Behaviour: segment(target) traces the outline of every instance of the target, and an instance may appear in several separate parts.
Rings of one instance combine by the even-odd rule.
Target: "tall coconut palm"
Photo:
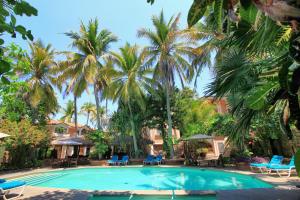
[[[54,60],[55,52],[52,48],[50,44],[46,46],[40,41],[29,43],[30,50],[31,50],[30,54],[26,59],[29,64],[29,68],[28,72],[24,76],[26,81],[29,85],[29,91],[27,94],[28,99],[33,106],[37,106],[41,102],[45,104],[46,112],[51,113],[57,111],[58,107],[58,103],[55,94],[53,86],[57,84],[56,77],[55,79],[56,73],[57,65]]]
[[[97,19],[93,20],[90,20],[87,26],[81,23],[79,32],[74,32],[72,31],[65,34],[72,39],[72,46],[77,49],[78,52],[73,54],[71,61],[70,59],[71,68],[66,70],[68,71],[66,73],[72,74],[72,78],[70,86],[78,89],[77,93],[79,97],[85,89],[87,89],[88,85],[93,84],[94,88],[94,92],[96,105],[97,109],[97,128],[101,131],[100,119],[100,115],[98,111],[100,106],[99,95],[99,88],[96,83],[96,79],[99,75],[98,71],[101,67],[99,60],[104,55],[109,52],[109,48],[111,43],[117,41],[117,38],[111,32],[106,29],[99,31],[99,24]]]
[[[128,106],[131,120],[130,121],[131,127],[131,131],[133,138],[135,157],[139,156],[138,155],[137,135],[133,117],[132,109],[132,105],[133,101],[138,103],[139,106],[143,109],[145,109],[144,100],[144,93],[149,89],[149,85],[151,81],[149,77],[151,70],[144,66],[146,59],[145,53],[140,53],[138,48],[136,45],[132,46],[128,43],[122,48],[120,48],[120,53],[112,53],[112,58],[116,66],[116,69],[111,71],[112,75],[112,81],[110,87],[114,94],[113,93],[114,100],[118,100]]]
[[[75,112],[74,107],[74,105],[72,101],[70,100],[69,100],[66,105],[66,107],[62,109],[62,117],[59,119],[62,120],[65,122],[70,122],[68,123],[72,122],[72,118],[73,118]]]
[[[170,107],[170,94],[175,84],[175,78],[177,75],[180,79],[182,84],[187,80],[193,77],[194,73],[194,68],[190,63],[188,59],[194,57],[197,52],[193,47],[195,43],[189,31],[185,30],[180,30],[178,26],[180,16],[173,17],[168,21],[165,20],[163,12],[161,12],[160,16],[153,16],[152,20],[155,30],[144,29],[138,30],[138,36],[148,39],[151,45],[145,48],[150,56],[151,56],[151,60],[156,62],[155,69],[154,78],[158,79],[165,87],[168,118],[168,135],[170,143],[170,154],[171,158],[174,157],[174,153],[172,141],[172,123]]]
[[[90,102],[86,102],[88,103],[84,103],[81,107],[81,113],[85,114],[87,118],[86,126],[87,125],[88,125],[90,120],[90,116],[94,114],[95,112],[96,114],[96,108],[95,104],[94,104]]]

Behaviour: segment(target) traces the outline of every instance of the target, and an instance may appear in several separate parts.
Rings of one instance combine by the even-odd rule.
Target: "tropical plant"
[[[97,155],[100,160],[102,156],[108,149],[108,139],[104,133],[104,132],[97,130],[98,131],[94,131],[89,134],[88,135],[88,139],[94,143],[94,149],[93,153],[97,154]]]
[[[137,134],[133,116],[132,105],[133,103],[137,103],[143,111],[145,109],[144,96],[146,91],[150,90],[152,81],[149,76],[153,71],[146,66],[147,61],[147,57],[145,53],[140,51],[136,45],[131,46],[128,42],[124,47],[120,48],[120,53],[112,52],[112,60],[115,64],[115,69],[110,72],[113,78],[111,83],[110,88],[113,92],[113,98],[115,101],[118,100],[124,104],[128,106],[129,111],[131,120],[130,119],[131,127],[131,133],[133,137],[135,156],[136,158],[139,152],[137,142],[136,136]]]
[[[42,102],[45,104],[45,108],[47,113],[52,113],[56,112],[58,108],[58,104],[57,100],[53,86],[57,85],[57,81],[56,76],[57,65],[54,59],[55,53],[50,44],[46,46],[40,41],[29,44],[31,50],[30,55],[23,58],[27,60],[29,64],[28,70],[22,75],[29,86],[29,90],[27,93],[27,98],[31,105],[35,107]]]
[[[247,136],[251,127],[257,119],[266,114],[271,115],[276,113],[281,132],[291,138],[293,137],[291,125],[300,128],[299,119],[299,102],[297,93],[299,90],[299,77],[300,70],[295,48],[297,39],[299,34],[288,24],[277,24],[269,18],[264,16],[252,5],[248,9],[242,8],[239,11],[240,18],[236,25],[225,20],[223,22],[223,34],[221,38],[216,34],[210,34],[208,41],[218,48],[215,71],[215,79],[210,86],[207,94],[216,96],[217,98],[224,97],[228,97],[229,101],[233,101],[231,110],[234,115],[235,123],[235,128],[231,132],[231,139],[244,145],[243,141]],[[214,12],[209,12],[207,19],[215,20]]]
[[[29,89],[27,82],[17,82],[13,81],[9,84],[5,84],[0,86],[0,94],[1,98],[0,105],[0,119],[6,119],[13,122],[19,122],[23,119],[29,120],[33,124],[42,126],[46,125],[48,118],[49,113],[47,113],[45,108],[45,104],[42,102],[36,107],[31,106],[31,104],[24,100],[24,95]]]
[[[235,22],[240,20],[238,10],[244,9],[248,9],[252,6],[254,6],[266,15],[270,17],[273,21],[285,22],[287,21],[296,26],[296,22],[299,21],[300,11],[300,3],[296,0],[287,1],[281,0],[278,1],[272,0],[263,1],[259,0],[231,0],[227,1],[223,0],[194,0],[188,14],[188,22],[189,26],[193,26],[198,22],[204,17],[208,10],[213,10],[216,19],[219,27],[218,31],[222,30],[223,21],[226,16],[231,20]],[[153,4],[156,0],[147,0],[147,2]]]
[[[103,120],[103,116],[105,115],[105,111],[106,112],[104,107],[102,106],[101,105],[98,109],[98,112],[100,116],[100,123],[101,127],[104,127],[105,126],[105,122]],[[97,126],[97,117],[96,106],[95,109],[92,113],[91,111],[90,120],[94,126]]]
[[[0,128],[1,132],[4,132],[10,135],[5,141],[5,145],[7,149],[10,153],[11,160],[9,164],[13,167],[16,168],[32,167],[36,167],[37,161],[37,153],[40,148],[45,148],[49,144],[50,138],[50,133],[44,128],[37,126],[32,125],[28,120],[24,119],[19,122],[14,122],[7,120],[2,120],[0,124]]]
[[[24,40],[28,39],[32,41],[33,37],[30,30],[27,30],[24,26],[20,25],[17,25],[16,15],[21,16],[25,15],[28,16],[37,16],[38,12],[38,11],[27,2],[23,0],[21,1],[14,0],[14,1],[5,0],[1,2],[0,23],[1,28],[0,31],[0,35],[3,36],[5,32],[6,33],[10,34],[14,39],[19,32]],[[3,83],[9,83],[9,78],[6,76],[11,73],[12,68],[11,64],[5,59],[4,51],[5,53],[4,40],[5,39],[0,38],[0,66],[1,64],[0,73],[0,81]]]
[[[299,176],[300,172],[300,150],[299,148],[295,155],[295,160],[296,170],[298,174],[299,177],[300,175]]]
[[[168,117],[168,136],[172,142],[172,119],[170,107],[170,96],[172,92],[173,88],[175,84],[175,78],[177,75],[180,79],[182,84],[186,81],[192,79],[194,74],[194,69],[193,67],[187,58],[195,58],[197,51],[192,47],[196,44],[190,32],[186,30],[180,30],[178,25],[180,16],[173,17],[168,21],[166,21],[163,12],[161,12],[160,16],[153,16],[152,21],[155,29],[154,31],[147,29],[142,29],[138,31],[138,36],[148,39],[151,45],[145,48],[147,52],[151,57],[150,59],[152,63],[155,63],[155,69],[154,78],[159,81],[165,86],[166,96],[166,101]],[[173,145],[171,141],[170,144],[170,156],[173,157],[174,155]]]
[[[72,122],[72,119],[75,113],[74,104],[70,99],[66,104],[66,108],[62,108],[62,116],[63,117],[59,118],[65,122],[69,122],[68,123]]]
[[[95,105],[96,104],[94,104],[90,102],[86,102],[88,103],[84,103],[81,107],[81,114],[82,112],[85,116],[86,115],[87,118],[86,125],[88,125],[90,120],[90,116],[94,116],[93,115],[95,116],[96,110],[97,109]]]
[[[64,64],[67,66],[71,66],[65,69],[65,74],[71,79],[67,91],[73,91],[75,96],[80,97],[84,90],[88,89],[88,85],[92,84],[94,88],[94,92],[96,105],[97,117],[97,126],[98,130],[101,130],[100,121],[100,115],[98,111],[100,106],[99,95],[99,91],[104,88],[102,83],[98,78],[102,74],[99,74],[99,69],[101,68],[101,64],[99,60],[101,58],[108,53],[109,49],[111,43],[117,41],[117,39],[108,29],[104,29],[99,32],[99,24],[97,19],[93,20],[90,20],[87,26],[81,23],[79,32],[69,32],[65,34],[72,39],[72,46],[77,49],[78,53],[72,53],[71,58]],[[75,122],[77,124],[77,116]]]

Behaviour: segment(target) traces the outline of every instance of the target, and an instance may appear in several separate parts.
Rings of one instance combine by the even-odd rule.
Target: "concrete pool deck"
[[[237,190],[224,190],[216,191],[217,199],[223,200],[228,199],[240,200],[241,199],[251,199],[256,200],[260,199],[267,200],[278,200],[300,200],[300,189],[295,186],[300,184],[300,179],[293,174],[293,176],[289,178],[285,177],[280,177],[276,174],[272,175],[254,173],[247,171],[241,171],[232,169],[222,168],[206,168],[204,169],[220,170],[230,172],[234,172],[249,175],[275,185],[274,188],[257,189]],[[24,195],[19,199],[31,199],[35,200],[46,199],[66,199],[83,200],[88,199],[89,196],[93,194],[133,194],[146,194],[153,195],[155,194],[168,195],[172,194],[172,191],[141,191],[143,190],[135,191],[90,191],[72,190],[52,188],[45,188],[39,187],[27,186],[25,190]],[[0,175],[1,178],[6,178],[10,179],[49,171],[53,171],[52,167],[34,170],[22,171],[3,175],[5,174]],[[179,190],[174,192],[176,195],[195,194],[212,194],[216,192],[212,191],[189,191]],[[96,168],[94,167],[85,167],[79,167],[76,169],[83,168]],[[161,166],[164,167],[181,167],[179,166]],[[131,167],[141,167],[139,166],[128,166]],[[56,170],[63,170],[61,169],[53,169]]]

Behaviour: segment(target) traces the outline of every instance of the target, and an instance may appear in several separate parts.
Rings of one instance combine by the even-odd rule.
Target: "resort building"
[[[216,107],[216,111],[220,114],[225,114],[229,112],[229,109],[228,104],[226,98],[218,99],[213,98],[215,97],[206,97],[204,100],[209,102],[210,103],[215,105]]]
[[[144,128],[143,131],[142,136],[144,140],[150,141],[148,145],[146,150],[148,154],[155,155],[162,153],[163,149],[163,142],[164,144],[163,138],[161,132],[161,130],[153,128],[152,129],[148,128]],[[180,132],[178,129],[174,129],[173,128],[172,133],[173,138],[175,141],[180,139],[181,135],[180,136]]]
[[[93,130],[93,129],[86,125],[82,125],[78,124],[77,130],[76,132],[75,124],[56,120],[50,120],[48,123],[47,127],[51,133],[52,135],[52,140],[51,144],[54,148],[54,153],[53,157],[60,159],[64,159],[68,157],[76,157],[74,158],[81,156],[85,157],[89,155],[90,148],[93,144],[91,142],[85,139],[86,134]]]

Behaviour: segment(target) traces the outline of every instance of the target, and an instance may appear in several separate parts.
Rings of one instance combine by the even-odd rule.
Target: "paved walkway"
[[[295,176],[289,178],[283,177],[278,177],[277,175],[257,174],[249,172],[235,170],[225,169],[221,169],[225,171],[236,172],[253,176],[270,183],[271,183],[277,186],[272,189],[257,189],[239,190],[221,191],[217,191],[217,200],[226,200],[230,199],[237,200],[245,200],[243,199],[252,200],[300,200],[300,189],[295,187],[300,184],[300,179]],[[90,195],[96,193],[96,191],[86,191],[72,190],[60,189],[46,188],[27,186],[24,195],[19,199],[34,200],[45,200],[43,199],[56,200],[64,199],[69,200],[70,199],[79,200],[87,200]],[[43,169],[33,170],[27,171],[23,171],[2,175],[0,174],[1,178],[14,178],[26,175],[28,175],[47,171],[51,170],[48,167]],[[177,191],[176,194],[183,194],[187,191]],[[109,191],[106,193],[114,193]],[[129,191],[123,191],[129,193]]]
[[[300,189],[294,189],[290,190],[286,189],[250,189],[248,190],[242,190],[222,191],[217,193],[217,200],[267,200],[300,200]]]

